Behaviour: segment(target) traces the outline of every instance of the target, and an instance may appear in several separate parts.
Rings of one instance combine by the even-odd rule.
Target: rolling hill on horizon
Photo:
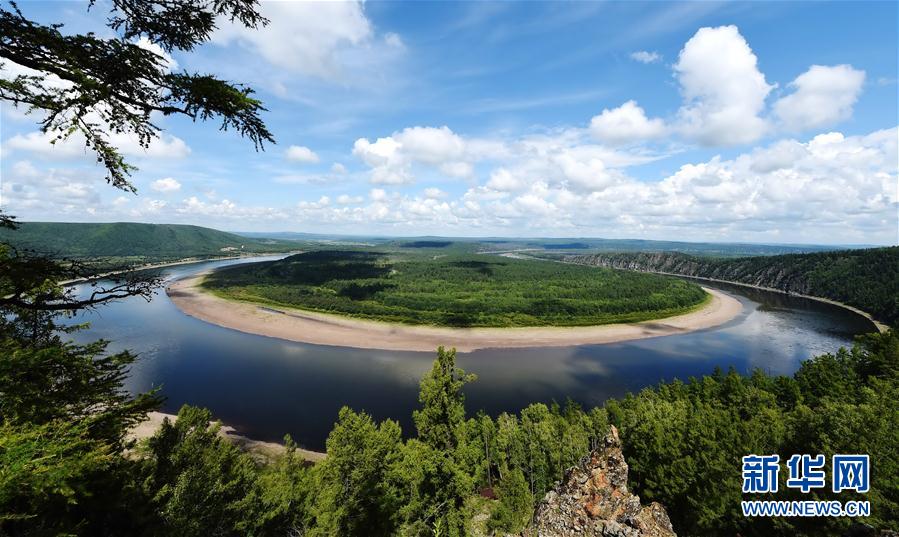
[[[201,226],[175,224],[113,223],[81,223],[21,222],[16,230],[0,229],[0,241],[16,247],[55,257],[84,258],[138,258],[153,260],[246,253],[287,252],[297,248],[298,242],[244,237]]]
[[[407,248],[409,244],[439,241],[471,245],[481,245],[485,248],[495,250],[529,249],[578,252],[678,252],[704,256],[731,257],[760,256],[831,251],[877,247],[873,245],[843,245],[719,242],[699,242],[641,239],[612,239],[597,237],[464,237],[429,235],[415,236],[395,236],[348,234],[332,234],[293,232],[254,232],[234,231],[235,234],[246,237],[317,242],[360,242],[372,245],[394,245]]]

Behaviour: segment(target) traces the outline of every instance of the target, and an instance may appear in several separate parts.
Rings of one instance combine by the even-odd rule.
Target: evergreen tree
[[[212,423],[209,410],[184,405],[173,423],[166,418],[159,430],[147,443],[144,459],[142,485],[154,508],[163,521],[166,534],[194,537],[251,535],[256,531],[262,507],[256,465],[252,459],[219,435],[220,424]]]
[[[523,473],[518,469],[513,469],[498,485],[498,502],[487,525],[493,531],[499,530],[513,534],[518,534],[523,530],[529,521],[533,512],[533,499]]]
[[[400,427],[396,422],[388,420],[377,426],[367,414],[355,412],[345,406],[340,412],[338,421],[327,439],[327,458],[315,467],[313,484],[315,493],[310,512],[313,522],[308,532],[309,536],[352,535],[390,535],[394,532],[397,522],[395,514],[399,507],[397,492],[391,489],[388,471],[399,459],[402,440]]]

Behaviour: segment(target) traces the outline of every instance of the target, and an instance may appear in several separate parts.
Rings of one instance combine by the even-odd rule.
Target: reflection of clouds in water
[[[206,406],[226,422],[243,425],[252,436],[277,440],[287,431],[304,444],[320,448],[342,405],[368,411],[377,419],[398,418],[409,432],[411,411],[417,407],[418,381],[431,368],[435,352],[399,352],[310,345],[251,335],[211,325],[180,313],[164,296],[147,303],[139,299],[126,300],[75,320],[92,320],[93,328],[75,336],[84,343],[102,337],[113,340],[110,350],[132,349],[141,354],[128,385],[142,391],[162,382],[168,410],[176,410],[183,402]],[[588,406],[666,380],[709,374],[717,365],[726,370],[731,366],[744,373],[756,366],[773,373],[792,373],[802,359],[849,344],[850,335],[865,330],[842,310],[817,303],[796,303],[791,297],[749,292],[750,299],[741,296],[740,289],[725,288],[743,302],[744,310],[739,317],[719,327],[685,334],[612,344],[562,348],[490,349],[458,354],[459,365],[480,378],[465,389],[470,412],[483,409],[492,414],[519,410],[531,402],[564,402],[568,396]],[[189,275],[217,264],[179,267],[165,274]],[[774,308],[760,308],[769,295]]]
[[[292,344],[285,342],[281,345],[282,353],[293,356],[303,356],[308,353],[307,349],[299,345]]]

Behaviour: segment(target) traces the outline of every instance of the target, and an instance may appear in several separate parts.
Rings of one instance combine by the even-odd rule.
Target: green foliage
[[[419,398],[422,408],[413,412],[413,417],[420,439],[432,448],[450,453],[465,442],[464,429],[465,414],[463,387],[466,383],[474,381],[476,377],[455,366],[456,350],[452,349],[448,351],[439,346],[437,356],[431,371],[421,380]]]
[[[5,420],[0,425],[0,535],[4,529],[12,532],[21,531],[33,534],[52,534],[71,530],[72,519],[62,516],[47,516],[52,513],[63,514],[69,505],[90,492],[91,475],[108,468],[115,454],[108,446],[92,438],[85,424],[57,421],[37,425],[30,423],[13,424]]]
[[[314,469],[314,497],[309,514],[313,521],[308,532],[309,536],[352,535],[390,535],[394,533],[397,522],[395,514],[400,506],[396,491],[392,490],[388,474],[391,467],[399,461],[402,441],[400,428],[397,423],[389,420],[376,425],[368,415],[356,413],[346,407],[340,410],[338,421],[327,439],[328,457]]]
[[[533,500],[522,470],[516,469],[508,473],[504,479],[500,481],[497,492],[499,501],[491,515],[488,526],[491,530],[501,530],[508,533],[516,534],[521,532],[527,524],[533,511]]]
[[[326,251],[301,253],[278,261],[241,266],[215,272],[207,277],[203,286],[226,298],[401,323],[452,326],[495,326],[499,327],[552,325],[571,326],[640,321],[683,313],[693,309],[708,298],[699,286],[675,278],[541,261],[503,258],[494,256],[453,254],[438,256],[418,254],[387,254],[370,251]]]
[[[418,433],[418,439],[409,442],[405,447],[398,471],[398,477],[408,476],[411,493],[402,512],[405,524],[405,533],[412,535],[427,534],[428,528],[439,528],[442,535],[453,537],[464,535],[466,521],[464,506],[474,487],[474,479],[466,462],[465,451],[467,444],[463,386],[476,378],[455,366],[456,349],[447,350],[440,346],[433,368],[421,381],[419,398],[422,408],[413,412],[413,417]]]
[[[0,434],[0,512],[7,513],[0,530],[27,535],[54,535],[60,532],[89,535],[355,535],[462,536],[468,531],[474,513],[492,512],[487,524],[492,531],[520,531],[536,501],[601,440],[611,422],[619,427],[630,471],[630,487],[646,501],[661,501],[680,535],[815,535],[844,533],[850,519],[744,518],[741,512],[740,458],[749,453],[778,453],[784,461],[795,453],[868,453],[872,462],[872,490],[862,498],[819,490],[804,495],[782,485],[772,499],[869,499],[873,515],[863,521],[878,528],[898,529],[899,497],[899,334],[892,332],[862,337],[852,349],[807,360],[793,377],[772,377],[758,371],[748,376],[720,372],[686,382],[672,381],[587,411],[569,401],[566,405],[534,403],[515,415],[465,417],[463,387],[472,377],[455,367],[455,352],[439,349],[433,369],[421,380],[420,409],[413,415],[419,435],[404,442],[396,422],[375,423],[370,416],[344,408],[327,442],[327,459],[310,470],[298,456],[289,440],[286,454],[262,467],[219,436],[208,412],[185,406],[174,423],[166,423],[131,463],[94,434],[86,420],[64,420],[53,412],[25,412],[26,408],[52,404],[33,395],[15,397],[6,408]],[[476,499],[479,489],[492,486],[499,496],[490,509]],[[46,420],[35,425],[26,419]]]
[[[665,272],[743,283],[831,299],[856,307],[889,324],[899,322],[899,246],[879,248],[729,259],[699,257],[673,252],[612,253],[568,257],[572,261],[586,264]]]
[[[301,533],[305,525],[306,508],[314,490],[311,474],[307,461],[297,453],[297,446],[290,436],[284,438],[285,453],[260,469],[259,484],[263,511],[258,516],[261,535],[296,535]]]
[[[253,28],[268,23],[257,13],[255,0],[200,1],[194,0],[114,0],[110,6],[109,28],[121,34],[63,34],[63,24],[45,25],[28,19],[14,3],[11,10],[0,6],[0,58],[34,70],[37,74],[0,78],[0,98],[41,112],[40,128],[59,142],[78,132],[107,171],[109,184],[125,190],[136,191],[128,179],[134,169],[111,142],[109,133],[131,133],[145,149],[159,134],[160,128],[151,119],[151,114],[182,115],[195,120],[218,119],[222,130],[233,129],[251,140],[257,148],[274,140],[259,115],[264,109],[250,88],[229,83],[210,75],[171,71],[165,58],[136,44],[133,39],[143,37],[167,50],[189,50],[208,40],[216,25],[216,16],[225,16]],[[51,76],[63,80],[64,84],[47,83]],[[94,6],[95,2],[86,2],[86,7]]]
[[[297,249],[297,242],[244,237],[199,226],[167,224],[118,223],[65,223],[25,222],[19,224],[16,230],[0,229],[0,242],[6,242],[20,249],[33,250],[49,256],[91,260],[94,265],[131,264],[242,253],[275,252],[285,252]]]
[[[60,344],[42,348],[23,346],[13,339],[0,340],[0,390],[0,419],[9,424],[44,424],[57,421],[83,424],[90,437],[121,448],[125,432],[142,419],[148,411],[157,407],[160,401],[154,393],[143,394],[133,397],[124,390],[127,368],[136,358],[128,352],[109,354],[105,352],[106,342],[100,341],[87,345]]]
[[[208,410],[183,406],[174,423],[166,419],[160,429],[147,443],[143,487],[165,524],[167,534],[201,537],[211,535],[251,535],[258,522],[252,515],[260,510],[261,501],[256,467],[252,459],[218,435],[220,425],[210,423],[211,415]]]

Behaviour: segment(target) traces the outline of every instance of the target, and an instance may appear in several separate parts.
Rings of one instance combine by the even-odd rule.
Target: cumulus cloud
[[[3,201],[4,210],[16,215],[35,214],[52,216],[77,214],[82,217],[86,209],[95,209],[101,203],[101,197],[97,191],[95,182],[83,180],[83,174],[79,170],[53,167],[40,169],[29,161],[25,160],[15,162],[0,182],[0,197]]]
[[[490,178],[486,184],[487,188],[498,191],[513,191],[523,189],[526,185],[522,180],[514,175],[506,168],[499,168],[491,173]]]
[[[336,202],[341,205],[359,204],[363,202],[364,198],[360,196],[351,196],[346,194],[342,194],[336,198]]]
[[[631,59],[641,63],[648,64],[660,62],[662,60],[662,56],[658,52],[652,51],[635,51],[630,54]]]
[[[401,144],[392,137],[384,137],[372,142],[364,138],[359,139],[354,143],[353,154],[361,159],[372,168],[371,181],[375,183],[392,184],[401,184],[413,181],[408,168],[409,164],[400,151]]]
[[[247,48],[273,65],[292,72],[332,79],[339,75],[342,64],[340,56],[346,49],[363,45],[371,40],[374,32],[371,23],[365,15],[362,1],[342,2],[264,2],[259,7],[262,14],[271,21],[267,26],[255,29],[221,18],[218,24],[219,28],[212,36],[213,43],[225,45],[234,43]]]
[[[423,193],[426,198],[431,199],[441,199],[446,198],[447,194],[438,188],[434,187],[431,187],[424,189]]]
[[[437,167],[445,174],[453,177],[462,178],[470,176],[474,170],[470,160],[478,158],[472,153],[477,151],[479,147],[469,148],[465,140],[444,126],[438,128],[417,126],[408,128],[372,142],[364,138],[357,139],[352,152],[372,168],[371,179],[372,183],[393,184],[410,183],[414,181],[413,166],[419,164]]]
[[[342,163],[336,162],[332,164],[331,168],[331,172],[334,174],[347,174],[347,169]]]
[[[5,151],[22,151],[34,153],[42,157],[68,159],[75,158],[86,158],[93,162],[96,158],[86,147],[86,142],[84,137],[79,131],[62,140],[56,140],[59,133],[35,131],[24,135],[18,134],[4,141],[3,146]],[[191,152],[189,146],[180,138],[167,134],[151,141],[148,147],[144,148],[135,136],[125,133],[113,133],[108,136],[108,141],[124,155],[134,157],[142,157],[156,159],[175,159],[187,157]]]
[[[176,60],[159,45],[150,41],[147,37],[143,36],[135,42],[136,45],[155,54],[163,59],[166,72],[171,72],[178,69],[179,65]]]
[[[805,242],[887,242],[895,240],[895,216],[899,203],[896,162],[899,157],[899,130],[893,128],[858,136],[847,136],[835,131],[804,140],[786,139],[727,158],[715,157],[683,165],[659,181],[643,181],[586,156],[599,154],[597,149],[532,140],[530,157],[496,166],[479,184],[470,185],[460,196],[451,196],[433,187],[409,194],[374,187],[367,197],[346,193],[335,197],[321,196],[286,207],[245,206],[239,200],[205,201],[193,196],[179,202],[141,198],[100,204],[93,185],[77,181],[76,171],[42,170],[26,160],[15,163],[2,185],[3,200],[13,211],[29,208],[29,215],[64,214],[74,219],[89,209],[103,211],[105,217],[227,224],[252,218],[254,222],[270,222],[269,227],[298,226],[349,230],[439,232],[527,234],[548,233],[559,235],[640,236],[702,240],[755,240]]]
[[[798,76],[790,85],[794,92],[778,100],[774,105],[774,113],[787,129],[797,131],[827,127],[850,117],[865,80],[865,71],[855,69],[850,65],[824,66],[814,64],[804,73]]]
[[[291,145],[285,152],[285,156],[289,161],[304,163],[316,163],[320,160],[317,154],[307,147],[295,145]]]
[[[171,177],[167,177],[155,181],[151,183],[151,188],[155,191],[163,193],[170,193],[178,191],[181,189],[181,183]]]
[[[689,137],[705,145],[733,145],[753,142],[763,136],[768,130],[768,123],[762,116],[767,96],[774,86],[768,84],[757,66],[757,58],[736,26],[702,27],[683,47],[674,68],[686,104],[679,110],[680,129]]]
[[[592,118],[590,124],[590,131],[597,140],[614,145],[646,140],[660,137],[665,133],[666,129],[663,119],[648,119],[645,112],[634,100],[630,100],[615,109],[605,109],[598,115]]]

